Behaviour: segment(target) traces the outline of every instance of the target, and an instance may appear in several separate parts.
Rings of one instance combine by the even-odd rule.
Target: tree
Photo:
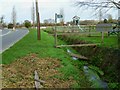
[[[31,22],[29,20],[25,20],[24,23],[25,27],[27,28],[31,27]]]
[[[4,21],[4,16],[1,16],[0,19],[0,23],[3,23]]]
[[[99,15],[99,18],[103,16],[102,15],[101,11],[104,11],[103,13],[105,13],[112,9],[112,8],[116,8],[120,9],[120,2],[119,4],[118,0],[103,0],[105,1],[101,0],[85,0],[83,1],[77,1],[75,2],[75,6],[77,6],[86,10],[92,8],[94,8],[94,12],[93,10],[94,14],[92,15],[96,15],[101,13],[101,15]],[[105,10],[103,10],[103,9],[104,9]]]
[[[34,3],[33,1],[32,10],[32,24],[34,28],[35,25],[35,10]]]
[[[12,13],[12,20],[13,26],[15,29],[16,23],[16,13],[15,6],[13,6]]]
[[[118,10],[118,19],[120,18],[120,1],[116,0],[103,0],[105,1],[101,0],[86,0],[88,1],[85,0],[83,1],[77,1],[76,0],[75,5],[80,7],[81,8],[83,7],[86,8],[84,7],[89,8],[91,7],[94,8],[96,12],[95,13],[97,12],[98,15],[98,11],[103,10],[101,9],[105,9],[105,12],[109,11],[111,8],[117,8]],[[120,34],[118,34],[118,46],[120,42]],[[119,19],[118,21],[118,30],[120,26],[120,25],[119,21],[120,22]],[[119,46],[119,48],[120,48],[120,47]]]
[[[8,24],[8,29],[11,29],[15,26],[11,23]]]

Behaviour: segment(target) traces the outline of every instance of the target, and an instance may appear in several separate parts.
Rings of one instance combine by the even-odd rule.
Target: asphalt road
[[[19,30],[21,29],[16,29],[16,31],[11,31],[13,30],[4,29],[6,30],[0,30],[0,53],[4,52],[6,50],[12,46],[18,41],[24,37],[29,31],[27,29],[23,29]]]

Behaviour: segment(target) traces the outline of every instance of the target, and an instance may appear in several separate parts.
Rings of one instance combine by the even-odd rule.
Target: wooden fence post
[[[89,26],[89,37],[91,36],[91,32],[90,34],[91,30],[91,26]]]
[[[104,41],[104,31],[102,31],[102,38],[101,42],[103,45]]]

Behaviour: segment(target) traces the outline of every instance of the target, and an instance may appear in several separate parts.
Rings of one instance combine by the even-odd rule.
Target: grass
[[[47,33],[43,32],[42,31],[41,36],[42,40],[38,41],[40,40],[37,40],[36,31],[32,29],[30,29],[30,33],[17,43],[14,46],[2,53],[2,63],[4,64],[8,64],[17,59],[18,58],[20,58],[26,55],[26,54],[33,53],[39,54],[40,57],[51,57],[55,58],[64,59],[70,58],[66,53],[66,52],[61,49],[57,48],[58,49],[54,48],[54,39],[53,37],[48,35]]]
[[[100,46],[103,47],[117,48],[118,48],[118,39],[117,35],[113,35],[107,36],[107,34],[105,31],[104,36],[104,42],[102,45],[101,42],[102,38],[101,40],[102,36],[101,38],[102,34],[99,32],[97,32],[96,31],[95,27],[93,27],[91,28],[90,32],[95,32],[97,33],[94,33],[90,34],[90,37],[88,37],[89,35],[89,33],[84,35],[84,34],[81,33],[81,35],[75,35],[77,36],[73,35],[75,36],[70,35],[66,36],[68,37],[75,40],[81,40],[92,43],[100,43]],[[63,30],[65,29],[63,28],[64,29],[60,29],[60,27],[57,28],[61,30],[58,30],[58,33]],[[52,28],[51,30],[50,28],[48,32],[51,32]],[[85,31],[86,32],[84,33],[89,32],[89,30]],[[86,27],[88,27],[87,25]]]
[[[117,36],[112,36],[108,37],[104,37],[104,41],[103,42],[105,43],[101,44],[100,45],[100,46],[107,47],[118,48],[118,42],[117,38],[118,40]],[[80,40],[83,40],[87,42],[94,43],[101,43],[102,40],[101,37],[80,37]]]
[[[30,31],[28,35],[27,35],[13,46],[4,52],[2,54],[2,64],[10,64],[20,58],[22,58],[29,54],[33,53],[37,54],[39,58],[44,58],[48,57],[58,59],[61,61],[62,67],[62,68],[58,69],[64,74],[63,79],[67,80],[68,79],[70,78],[68,77],[74,77],[72,78],[78,82],[72,87],[78,86],[76,87],[90,87],[90,85],[87,79],[86,79],[82,70],[83,64],[84,66],[84,63],[80,62],[82,64],[79,64],[79,68],[76,68],[78,67],[73,65],[77,65],[78,61],[72,61],[72,59],[64,49],[56,48],[54,46],[54,37],[47,34],[46,32],[42,31],[41,34],[41,40],[37,40],[36,29],[30,29]],[[65,42],[61,41],[59,42],[63,43]],[[79,69],[80,67],[81,69]]]

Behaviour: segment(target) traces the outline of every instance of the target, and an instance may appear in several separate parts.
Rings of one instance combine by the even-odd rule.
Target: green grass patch
[[[78,39],[83,40],[87,42],[94,43],[100,43],[100,46],[106,47],[117,48],[118,48],[118,40],[117,36],[114,36],[104,37],[104,43],[102,45],[101,42],[102,40],[100,36],[98,37],[93,37],[95,36],[91,37],[93,36],[89,37],[81,37]]]
[[[46,33],[42,31],[41,34],[41,40],[37,40],[37,35],[35,34],[37,34],[36,30],[32,29],[31,28],[29,34],[24,37],[23,39],[18,42],[13,46],[4,52],[2,54],[2,63],[4,64],[8,64],[15,60],[24,56],[30,53],[35,53],[39,55],[39,57],[43,58],[46,57],[51,57],[61,59],[65,59],[69,58],[70,59],[70,57],[68,57],[67,53],[63,50],[58,48],[54,48],[54,37],[50,36]]]

